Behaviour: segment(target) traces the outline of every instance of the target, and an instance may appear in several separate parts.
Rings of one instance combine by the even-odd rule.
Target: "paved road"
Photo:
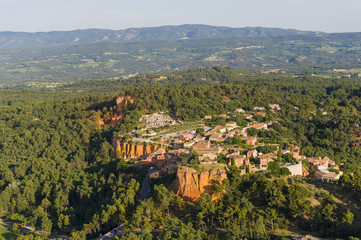
[[[154,171],[155,171],[154,167],[153,167],[151,168],[150,168],[144,181],[142,185],[142,187],[140,191],[140,201],[143,201],[149,198],[150,196],[150,184],[149,186],[150,178],[150,174]]]
[[[124,233],[125,235],[124,225],[122,224],[117,227],[113,229],[109,232],[101,236],[98,236],[100,237],[93,239],[96,240],[110,240],[114,238],[115,237],[119,237],[123,235]]]

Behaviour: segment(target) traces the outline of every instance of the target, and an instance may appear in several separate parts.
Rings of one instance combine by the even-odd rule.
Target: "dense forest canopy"
[[[359,144],[361,113],[361,84],[355,80],[306,77],[294,77],[247,74],[224,67],[215,67],[208,69],[203,68],[167,74],[165,79],[159,81],[159,75],[140,76],[124,80],[84,81],[60,87],[55,90],[0,90],[0,215],[24,223],[31,222],[36,228],[44,231],[71,235],[71,239],[81,239],[95,237],[122,223],[128,229],[142,229],[141,235],[130,232],[123,239],[151,239],[151,231],[162,226],[161,239],[218,239],[225,236],[235,239],[244,238],[270,238],[279,234],[278,230],[294,226],[300,230],[316,233],[326,237],[360,236],[355,213],[338,202],[327,192],[319,190],[311,192],[304,187],[302,180],[269,178],[262,174],[252,174],[240,176],[238,167],[231,167],[228,178],[214,191],[223,201],[212,201],[211,196],[204,194],[198,203],[186,203],[163,185],[155,184],[150,200],[139,202],[139,188],[148,170],[134,167],[117,156],[111,144],[112,137],[119,133],[124,134],[136,128],[142,114],[164,111],[173,113],[183,121],[197,121],[208,115],[225,114],[241,107],[250,110],[257,106],[267,107],[271,103],[279,104],[283,109],[277,114],[268,114],[265,120],[277,120],[279,124],[269,131],[255,132],[261,137],[269,138],[280,144],[297,144],[305,156],[327,156],[343,165],[344,177],[337,187],[339,194],[346,190],[359,209],[361,205],[359,196],[361,181],[360,161],[361,151]],[[123,121],[113,127],[100,128],[97,121],[99,117],[115,114],[116,96],[127,96],[135,101],[123,114]],[[314,197],[320,204],[310,206],[309,197]]]

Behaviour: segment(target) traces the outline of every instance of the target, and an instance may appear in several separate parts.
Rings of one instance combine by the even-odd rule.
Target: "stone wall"
[[[291,173],[292,176],[300,176],[304,175],[302,173],[302,163],[300,163],[296,164],[287,166],[283,166],[287,168],[288,168]]]

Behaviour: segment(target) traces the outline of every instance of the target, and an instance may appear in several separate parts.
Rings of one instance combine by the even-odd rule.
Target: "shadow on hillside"
[[[18,235],[10,232],[8,232],[0,234],[0,236],[4,237],[6,240],[16,240],[18,237]]]

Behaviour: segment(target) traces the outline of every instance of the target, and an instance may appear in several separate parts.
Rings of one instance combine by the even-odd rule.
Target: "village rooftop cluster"
[[[199,128],[167,134],[158,134],[154,131],[154,127],[161,127],[179,124],[182,123],[172,115],[161,113],[143,116],[139,123],[146,126],[140,129],[144,134],[141,136],[137,136],[137,131],[132,132],[133,141],[149,144],[157,145],[156,149],[150,153],[145,154],[137,157],[136,166],[147,166],[152,168],[151,178],[158,178],[165,173],[176,173],[179,166],[194,167],[194,163],[201,165],[212,165],[220,163],[237,166],[241,169],[243,174],[257,171],[269,172],[269,163],[274,162],[279,162],[281,168],[285,168],[289,170],[288,175],[295,176],[302,176],[330,181],[338,181],[342,173],[336,163],[327,157],[310,157],[302,156],[300,147],[291,144],[285,149],[281,149],[279,144],[267,144],[263,142],[255,135],[250,135],[250,129],[266,131],[272,128],[277,121],[256,122],[254,119],[258,116],[266,117],[269,114],[277,115],[281,108],[278,104],[269,104],[268,107],[254,107],[253,111],[246,111],[241,108],[236,108],[233,113],[222,114],[215,117],[222,117],[226,119],[240,115],[247,122],[247,126],[238,126],[235,121],[226,121],[226,125],[219,125],[212,127],[208,127],[208,122],[212,120],[215,116],[208,115],[203,118],[204,126]],[[266,153],[261,149],[266,146],[273,148]]]

